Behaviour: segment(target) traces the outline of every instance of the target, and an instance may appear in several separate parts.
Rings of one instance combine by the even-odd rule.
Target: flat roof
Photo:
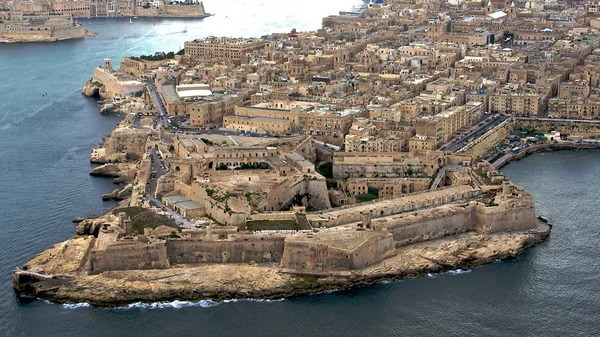
[[[179,202],[188,201],[189,199],[181,195],[175,195],[171,196],[163,197],[163,200],[167,201],[171,203],[176,204]]]
[[[177,206],[183,208],[187,210],[204,209],[204,206],[201,205],[194,201],[190,200],[186,201],[185,201],[177,203]]]

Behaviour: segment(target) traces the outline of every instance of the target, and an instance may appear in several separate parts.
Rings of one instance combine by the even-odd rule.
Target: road
[[[182,228],[193,229],[196,227],[191,222],[179,214],[163,205],[160,201],[155,198],[157,180],[168,172],[161,157],[156,150],[152,149],[147,153],[151,161],[151,175],[147,187],[147,193],[146,197],[148,200],[150,205],[158,208],[162,210]]]
[[[167,112],[154,84],[154,80],[149,79],[145,81],[155,107],[157,110],[156,121],[155,119],[154,129],[157,130],[162,126],[164,128],[168,128],[169,126],[167,118]]]
[[[508,115],[499,115],[495,115],[487,119],[473,127],[469,130],[461,135],[450,143],[442,148],[442,149],[447,151],[456,152],[467,145],[472,141],[478,138],[490,130],[511,117]]]

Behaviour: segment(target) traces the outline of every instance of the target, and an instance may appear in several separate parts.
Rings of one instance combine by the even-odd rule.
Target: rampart
[[[232,240],[193,240],[171,239],[167,241],[166,249],[170,263],[174,264],[179,263],[183,264],[188,263],[245,263],[254,262],[258,263],[265,262],[280,262],[284,249],[284,236],[261,236],[245,235],[237,237]]]
[[[281,266],[286,272],[318,274],[334,271],[346,271],[360,269],[395,254],[394,244],[392,234],[369,231],[346,230],[348,231],[336,231],[332,233],[300,234],[287,238],[285,242],[285,248]]]
[[[91,250],[89,269],[90,273],[117,270],[148,269],[162,269],[170,266],[167,256],[165,242],[141,242],[134,239],[129,240],[125,239],[108,246],[103,250]]]
[[[462,185],[441,188],[433,191],[409,194],[405,196],[382,199],[355,205],[344,206],[329,210],[311,213],[307,217],[313,227],[331,227],[361,221],[362,214],[371,214],[373,218],[388,216],[446,204],[463,200],[465,201],[479,195],[482,191],[468,186]]]
[[[123,95],[121,96],[133,95],[146,89],[145,84],[133,79],[119,79],[115,73],[110,72],[103,68],[99,67],[95,68],[92,81],[101,83],[103,86],[100,93],[102,97],[112,97],[116,95]]]
[[[534,118],[516,117],[514,123],[516,128],[527,131],[535,131],[548,133],[552,131],[557,131],[563,134],[567,134],[576,136],[589,137],[593,136],[598,137],[600,136],[600,120],[583,120],[561,119],[539,118]]]

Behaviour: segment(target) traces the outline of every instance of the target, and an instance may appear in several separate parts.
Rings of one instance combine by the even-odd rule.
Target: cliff
[[[279,298],[322,291],[328,289],[343,289],[381,281],[463,268],[518,256],[529,247],[544,240],[551,230],[547,227],[537,232],[481,234],[470,232],[457,236],[400,247],[396,255],[366,268],[349,272],[326,273],[319,275],[303,275],[283,273],[275,263],[253,264],[208,264],[189,266],[175,266],[165,269],[113,271],[92,275],[80,273],[93,240],[88,237],[78,237],[57,245],[37,256],[24,266],[24,270],[16,269],[13,273],[14,286],[18,290],[57,302],[86,302],[99,306],[116,306],[139,301],[144,302],[211,299],[220,300],[239,298]]]
[[[102,88],[101,84],[97,82],[93,82],[92,79],[89,79],[84,86],[82,90],[82,94],[89,97],[100,98],[100,93]]]

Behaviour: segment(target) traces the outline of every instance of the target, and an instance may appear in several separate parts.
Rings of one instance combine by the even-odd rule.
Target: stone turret
[[[133,234],[132,223],[131,219],[130,218],[125,212],[121,212],[120,214],[119,212],[119,224],[120,226],[124,231],[125,236]]]
[[[112,63],[111,59],[107,58],[105,58],[104,61],[103,68],[108,71],[111,72],[113,71]]]

